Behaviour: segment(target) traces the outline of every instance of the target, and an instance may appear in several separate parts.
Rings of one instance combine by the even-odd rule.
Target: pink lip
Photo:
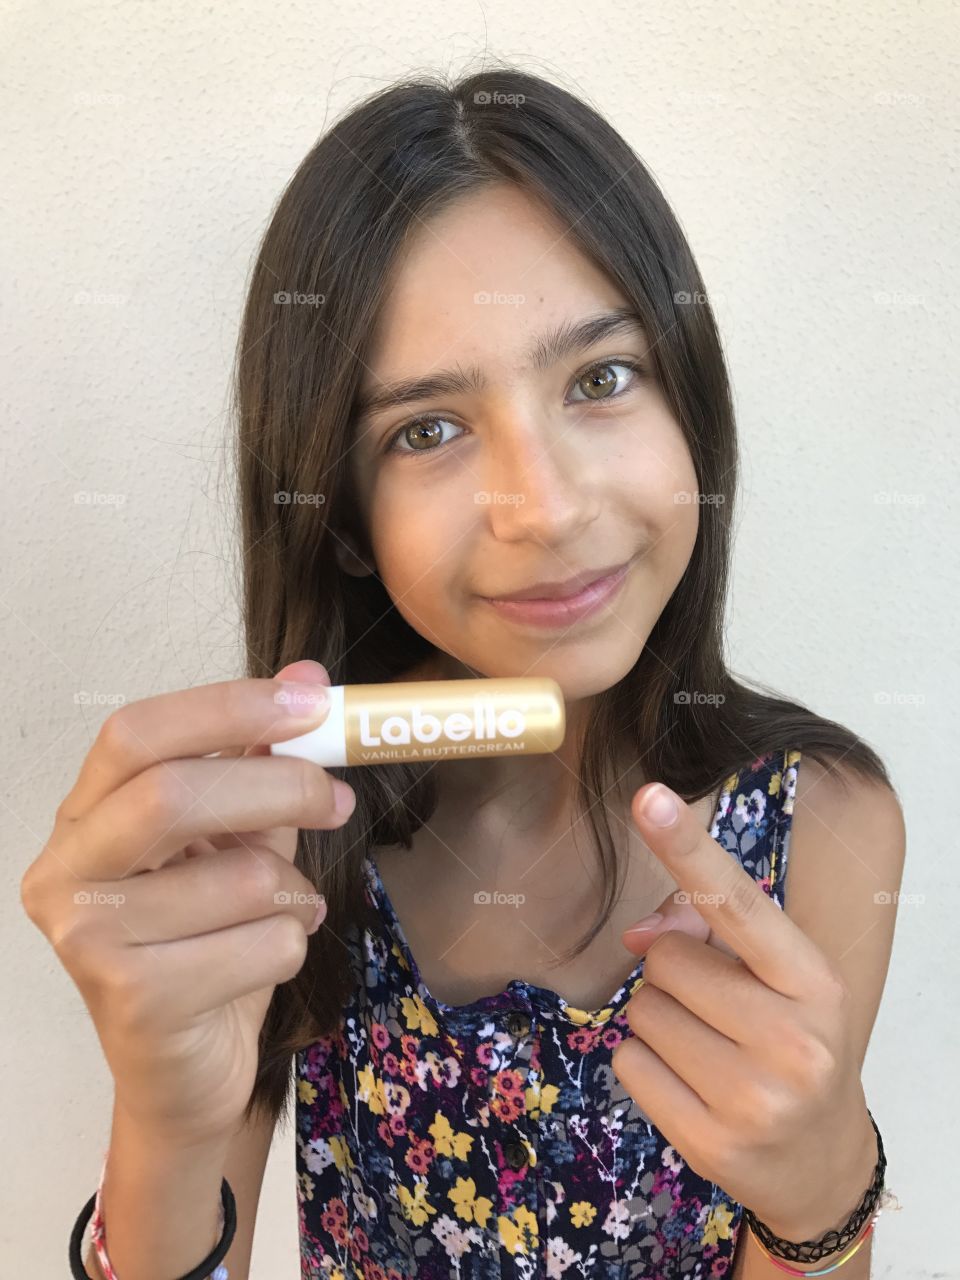
[[[510,600],[484,597],[494,607],[502,616],[518,622],[548,627],[574,623],[595,613],[617,593],[627,574],[632,560],[613,573],[590,584],[575,595],[557,599],[536,599]]]

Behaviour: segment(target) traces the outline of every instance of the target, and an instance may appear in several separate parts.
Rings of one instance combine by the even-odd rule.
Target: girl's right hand
[[[328,707],[310,707],[309,696],[331,683],[322,665],[305,660],[286,667],[273,679],[241,679],[194,687],[126,704],[105,720],[72,788],[58,808],[53,833],[21,880],[21,899],[26,913],[47,938],[87,1004],[115,1083],[116,1101],[136,1124],[188,1143],[232,1134],[251,1097],[258,1064],[258,1039],[275,985],[293,978],[303,964],[318,908],[326,910],[313,884],[294,865],[298,827],[332,829],[344,825],[356,802],[351,788],[308,760],[269,755],[269,743],[283,741],[322,723]]]

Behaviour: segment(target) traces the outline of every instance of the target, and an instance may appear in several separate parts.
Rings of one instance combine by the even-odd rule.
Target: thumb
[[[688,896],[681,891],[674,891],[660,905],[652,915],[646,917],[623,932],[622,941],[628,949],[638,955],[643,955],[651,943],[664,933],[672,930],[686,933],[703,942],[710,940],[711,931],[709,925],[690,903],[684,900]]]
[[[273,679],[330,685],[330,677],[325,667],[317,661],[304,659],[286,665],[277,672]],[[269,744],[259,744],[230,752],[222,751],[221,755],[235,754],[246,756],[267,756],[271,754]]]
[[[329,686],[331,682],[329,674],[326,669],[321,663],[308,659],[303,659],[286,665],[272,678],[290,681],[303,681],[309,683],[321,683]]]

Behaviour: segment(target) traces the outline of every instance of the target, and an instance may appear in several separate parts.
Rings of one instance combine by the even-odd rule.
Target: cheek
[[[696,500],[697,479],[693,461],[679,426],[667,415],[652,415],[620,442],[621,446],[607,462],[614,486],[621,496],[621,505],[630,521],[643,529],[654,555],[662,561],[688,557],[695,543],[699,524],[699,505]]]
[[[418,497],[406,486],[401,497],[399,492],[391,495],[383,485],[369,507],[369,525],[372,550],[379,574],[391,599],[409,623],[422,632],[425,624],[438,619],[444,614],[446,602],[453,598],[451,578],[460,555],[453,548],[463,531],[455,529],[438,505]]]

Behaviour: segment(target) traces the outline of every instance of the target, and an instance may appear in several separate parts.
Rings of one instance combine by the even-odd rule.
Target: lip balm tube
[[[558,682],[544,676],[426,681],[407,681],[333,686],[328,689],[332,705],[322,725],[301,735],[270,745],[270,754],[302,757],[322,766],[351,766],[482,757],[488,755],[531,754],[552,752],[562,743],[565,731],[565,703]]]

